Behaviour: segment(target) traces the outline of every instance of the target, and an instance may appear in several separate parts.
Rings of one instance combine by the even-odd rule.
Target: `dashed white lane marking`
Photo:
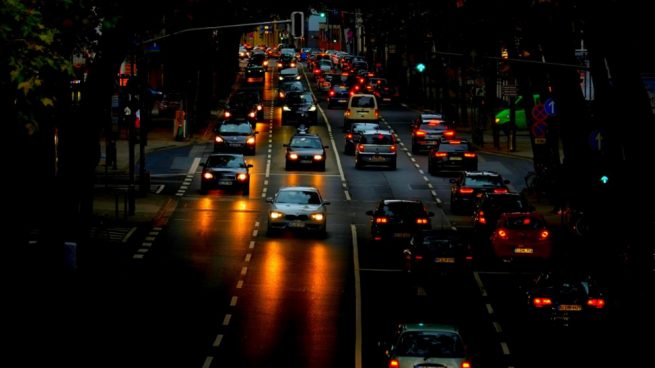
[[[124,237],[123,236],[122,243],[126,243],[129,239],[134,233],[137,229],[136,227],[132,227]]]

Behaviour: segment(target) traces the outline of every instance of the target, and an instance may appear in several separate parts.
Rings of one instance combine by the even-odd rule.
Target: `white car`
[[[456,326],[445,324],[413,323],[399,325],[391,340],[387,342],[381,342],[380,346],[384,348],[388,367],[404,368],[427,367],[439,367],[468,368],[473,367],[467,355],[466,346]]]
[[[270,236],[284,230],[315,232],[321,236],[327,235],[327,214],[326,207],[330,202],[323,200],[318,188],[309,186],[288,186],[279,189],[274,197],[269,197],[266,201],[271,204],[268,211],[267,234]]]

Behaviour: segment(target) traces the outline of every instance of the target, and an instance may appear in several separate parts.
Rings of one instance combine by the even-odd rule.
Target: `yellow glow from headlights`
[[[245,181],[248,177],[248,175],[244,173],[240,173],[237,177],[237,180],[241,181]]]
[[[321,155],[314,155],[314,157],[313,157],[315,161],[319,161],[323,160],[323,156]]]
[[[246,143],[249,144],[255,144],[255,138],[253,137],[249,137],[251,138],[248,138]]]
[[[222,137],[218,136],[215,137],[215,142],[220,143],[224,142],[223,141]]]
[[[324,220],[324,215],[321,213],[314,213],[309,216],[313,219],[312,220],[321,222],[322,221]]]
[[[295,153],[291,153],[290,155],[289,153],[289,158],[293,160],[297,160],[298,159],[298,155]]]
[[[269,216],[270,218],[274,220],[277,219],[284,217],[284,214],[280,212],[276,211],[272,211]]]
[[[210,172],[205,172],[203,175],[204,178],[207,179],[211,179],[213,178],[213,174]]]

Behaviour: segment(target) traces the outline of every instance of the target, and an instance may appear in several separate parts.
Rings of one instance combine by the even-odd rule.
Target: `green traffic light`
[[[426,68],[425,64],[421,63],[420,63],[416,65],[416,69],[417,71],[422,73]]]
[[[606,175],[602,175],[600,178],[600,182],[603,184],[607,184],[609,180],[609,177]]]
[[[322,12],[319,14],[321,18],[324,18],[325,17],[325,13],[323,12]]]

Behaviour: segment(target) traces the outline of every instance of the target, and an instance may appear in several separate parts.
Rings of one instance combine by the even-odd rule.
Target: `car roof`
[[[231,156],[236,157],[240,157],[245,159],[245,155],[240,153],[212,153],[208,155],[208,159],[210,157]]]
[[[312,191],[319,192],[319,189],[315,187],[309,186],[285,186],[287,187],[283,187],[279,188],[278,192],[283,191],[298,191],[296,190],[303,191]]]
[[[405,323],[400,325],[401,332],[425,331],[446,332],[455,333],[459,334],[459,329],[455,325],[434,323]]]

